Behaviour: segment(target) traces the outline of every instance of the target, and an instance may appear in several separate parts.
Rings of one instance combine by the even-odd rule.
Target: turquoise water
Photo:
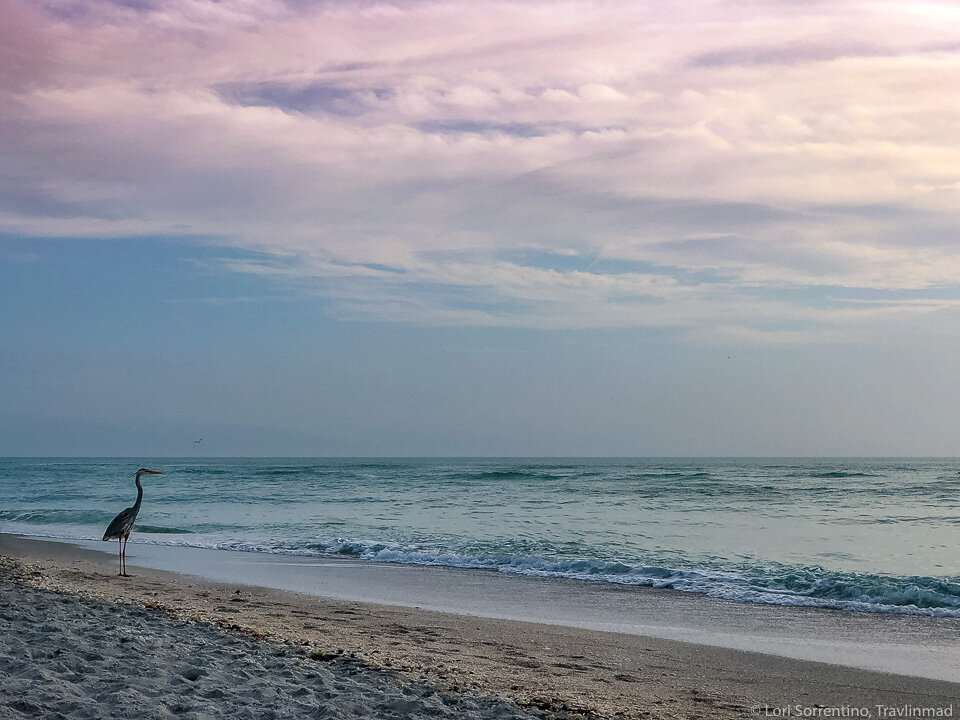
[[[666,587],[743,601],[960,617],[960,461],[939,459],[426,459],[7,459],[0,459],[0,531],[68,539],[98,539],[113,516],[136,499],[132,475],[140,465],[167,473],[144,480],[145,494],[133,541],[289,554],[344,556],[375,561],[456,566],[511,573],[557,576],[621,584]]]

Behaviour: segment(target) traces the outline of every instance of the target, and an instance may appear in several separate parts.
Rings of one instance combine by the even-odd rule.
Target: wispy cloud
[[[205,235],[279,259],[223,265],[293,283],[308,279],[342,317],[406,322],[564,327],[672,326],[703,335],[787,341],[930,313],[954,313],[952,302],[905,297],[858,307],[829,301],[832,290],[960,290],[960,134],[953,89],[960,84],[959,11],[954,3],[862,2],[498,2],[304,3],[179,0],[164,3],[50,2],[4,4],[0,21],[0,232],[42,236]],[[807,289],[785,300],[772,295],[791,287]],[[549,264],[548,257],[579,258],[581,263]]]

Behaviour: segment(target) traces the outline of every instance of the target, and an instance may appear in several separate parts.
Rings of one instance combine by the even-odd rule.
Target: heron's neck
[[[143,489],[141,484],[139,475],[137,475],[135,479],[136,486],[138,491],[137,499],[133,507],[136,510],[138,510],[141,504],[143,495]]]

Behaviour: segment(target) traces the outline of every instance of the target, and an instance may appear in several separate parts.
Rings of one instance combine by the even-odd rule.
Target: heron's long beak
[[[165,474],[161,471],[156,471],[148,470],[147,472],[150,474]]]

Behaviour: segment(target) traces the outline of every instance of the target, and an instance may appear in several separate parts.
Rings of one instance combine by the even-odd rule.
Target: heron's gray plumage
[[[135,523],[141,506],[143,495],[143,490],[140,480],[142,474],[164,474],[159,471],[153,471],[142,468],[136,472],[135,481],[138,492],[137,499],[134,505],[123,510],[111,521],[103,536],[104,541],[118,539],[121,544],[120,549],[121,575],[126,575],[125,568],[125,557],[126,545]]]
[[[113,519],[103,535],[103,540],[119,539],[129,535],[133,529],[139,510],[139,506],[133,506],[125,509]]]

